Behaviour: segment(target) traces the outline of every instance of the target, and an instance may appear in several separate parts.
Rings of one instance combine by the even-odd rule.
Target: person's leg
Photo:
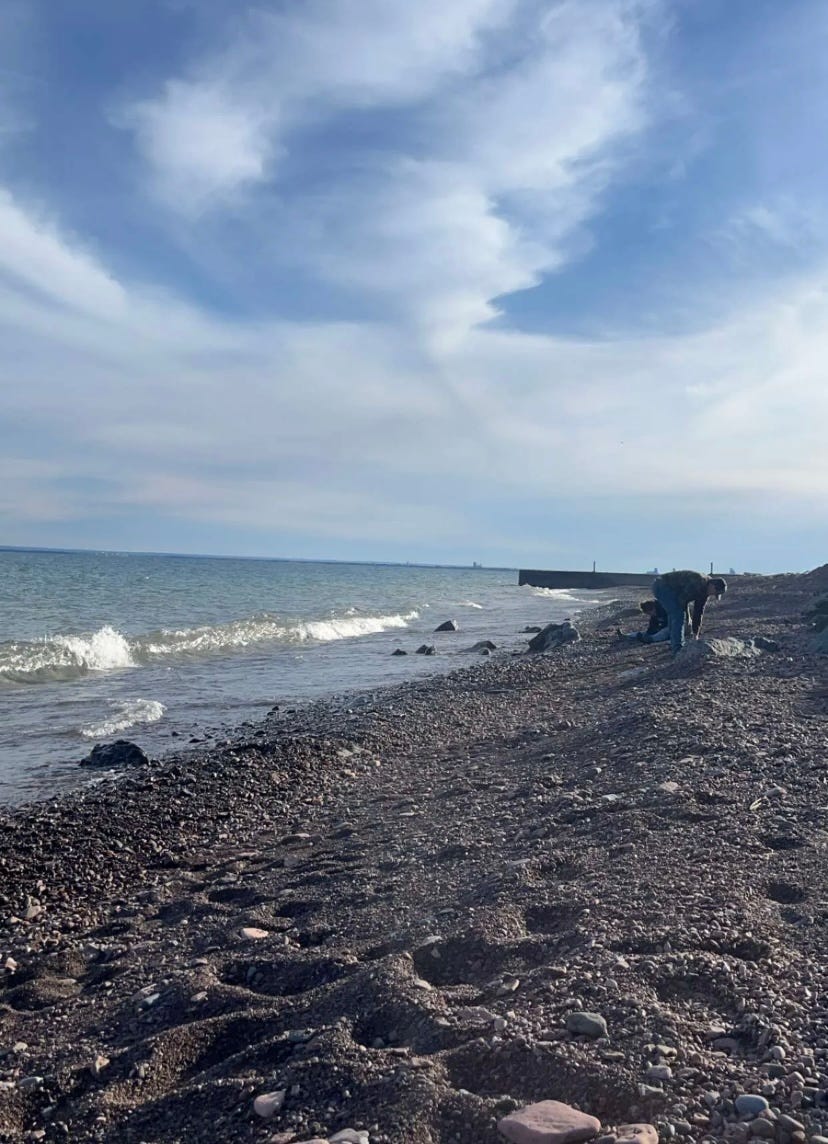
[[[681,650],[684,642],[684,622],[685,616],[684,609],[680,606],[678,598],[668,586],[656,581],[654,591],[656,598],[665,610],[668,618],[668,634],[673,652],[676,653]]]
[[[641,642],[648,644],[655,644],[667,641],[670,637],[669,626],[668,626],[651,635],[641,634]]]

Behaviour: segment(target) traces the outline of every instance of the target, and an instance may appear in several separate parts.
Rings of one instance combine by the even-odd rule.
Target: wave
[[[0,644],[0,679],[13,683],[40,683],[73,679],[91,672],[114,670],[136,666],[128,639],[110,625],[106,625],[90,635],[60,635],[37,641],[13,641]]]
[[[137,636],[126,636],[108,624],[87,635],[60,635],[36,641],[13,641],[0,644],[0,681],[9,684],[31,684],[71,680],[90,674],[135,668],[167,657],[190,658],[271,643],[298,644],[354,638],[403,627],[418,617],[418,612],[386,615],[355,615],[352,608],[346,616],[323,619],[287,622],[282,618],[266,613],[223,624],[180,629],[164,629]]]
[[[155,700],[136,699],[132,700],[113,700],[108,702],[113,711],[112,715],[100,722],[88,724],[80,729],[80,733],[84,738],[99,739],[121,732],[137,724],[146,724],[160,721],[166,709],[163,704]]]
[[[537,597],[547,598],[562,603],[577,603],[583,605],[598,602],[599,597],[586,597],[583,589],[546,588],[527,585],[530,594]]]

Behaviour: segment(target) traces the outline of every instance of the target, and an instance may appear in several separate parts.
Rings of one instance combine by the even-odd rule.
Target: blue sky
[[[0,543],[565,567],[731,566],[765,571],[808,568],[827,559],[828,221],[825,208],[828,8],[818,0],[394,0],[268,0],[245,9],[226,0],[5,0],[0,18]]]

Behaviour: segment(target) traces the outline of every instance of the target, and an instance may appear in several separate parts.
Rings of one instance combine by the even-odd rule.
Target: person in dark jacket
[[[646,630],[627,634],[622,633],[620,629],[617,629],[617,635],[619,639],[628,639],[647,644],[662,642],[669,638],[668,623],[668,616],[662,605],[655,600],[646,600],[641,602],[640,609],[648,618],[649,622]]]
[[[656,578],[653,585],[654,596],[667,613],[670,643],[674,654],[681,650],[684,642],[685,621],[688,610],[692,608],[691,625],[692,634],[695,639],[699,638],[703,614],[707,601],[714,595],[718,600],[727,589],[726,581],[721,577],[709,577],[692,570],[680,570],[664,574]]]

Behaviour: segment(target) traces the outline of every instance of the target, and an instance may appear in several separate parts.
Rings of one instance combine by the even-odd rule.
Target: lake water
[[[608,594],[518,588],[516,571],[109,553],[0,550],[0,801],[13,802],[50,795],[58,789],[90,779],[76,765],[95,743],[128,736],[154,756],[184,742],[198,729],[231,727],[263,714],[269,707],[351,692],[449,670],[477,661],[467,648],[485,638],[510,651],[526,647],[525,626],[560,620]],[[448,618],[459,623],[458,633],[433,633]],[[413,654],[424,641],[437,646],[434,657]],[[394,658],[397,646],[411,654]]]

